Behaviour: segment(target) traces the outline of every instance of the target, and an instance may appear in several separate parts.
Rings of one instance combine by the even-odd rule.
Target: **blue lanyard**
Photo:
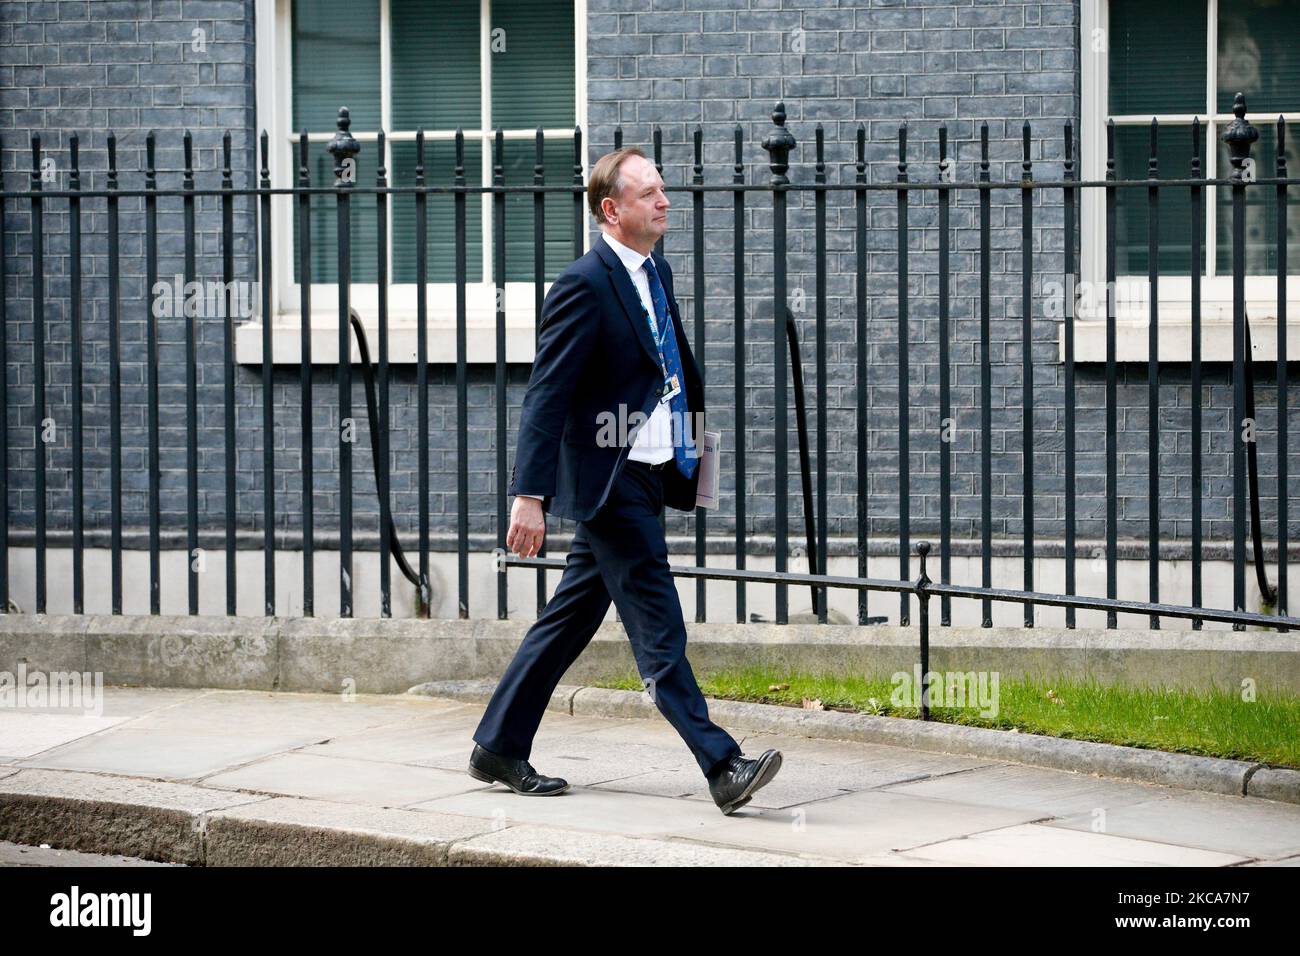
[[[668,377],[666,362],[663,355],[663,343],[669,330],[672,326],[672,318],[670,313],[667,317],[667,321],[662,331],[658,329],[656,321],[645,308],[642,302],[643,307],[650,329],[652,337],[656,344],[663,374],[666,381]]]
[[[671,316],[667,316],[667,321],[662,331],[658,329],[657,323],[655,319],[651,317],[650,313],[646,312],[643,303],[643,312],[645,312],[652,336],[660,353],[662,353],[662,347],[668,331],[672,324]]]

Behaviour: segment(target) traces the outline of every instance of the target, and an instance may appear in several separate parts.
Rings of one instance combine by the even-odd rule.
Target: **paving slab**
[[[551,762],[556,759],[582,762],[569,756],[577,746],[576,741],[606,727],[606,721],[600,718],[572,717],[548,711],[543,718],[535,737],[529,759],[540,772],[563,776]],[[423,762],[435,766],[464,770],[475,743],[472,736],[481,716],[481,711],[474,714],[474,719],[465,726],[458,743],[453,741]],[[677,750],[686,752],[679,737]]]
[[[648,744],[586,734],[564,734],[536,740],[530,760],[540,772],[564,777],[573,785],[592,786],[646,772],[662,771],[671,774],[691,774],[704,783],[704,777],[693,757],[679,738],[676,748],[666,744]]]
[[[304,748],[303,752],[329,756],[359,757],[463,771],[474,745],[472,735],[482,717],[482,708],[453,701],[429,699],[439,705],[427,713],[419,712],[385,724],[343,733]],[[607,728],[608,722],[600,719],[571,717],[547,711],[540,724],[533,757],[535,765],[559,739]]]
[[[318,735],[289,735],[268,733],[265,727],[261,735],[207,732],[173,733],[134,726],[79,740],[18,762],[17,766],[97,772],[178,780],[195,780],[219,771],[317,742]]]
[[[1084,832],[1034,824],[1023,824],[974,834],[960,839],[944,841],[900,852],[897,856],[953,865],[1060,866],[1175,866],[1186,867],[1225,866],[1244,862],[1244,858],[1236,855],[1092,832]]]
[[[509,827],[455,844],[451,849],[450,863],[467,865],[497,865],[672,866],[725,866],[729,867],[847,865],[838,860],[706,845],[683,841],[646,840],[605,833],[584,833],[521,825]]]
[[[467,742],[473,726],[463,722],[451,722],[450,715],[434,715],[427,718],[419,718],[339,735],[303,748],[300,752],[320,756],[379,760],[414,765],[437,766],[462,763],[468,756]]]
[[[187,689],[159,689],[105,686],[98,700],[100,714],[81,708],[38,707],[27,705],[6,710],[4,720],[0,722],[0,763],[13,763],[115,726],[121,726],[150,713],[201,697],[211,691]]]
[[[203,784],[210,787],[287,795],[313,799],[387,807],[395,807],[427,801],[432,797],[456,794],[485,786],[467,774],[390,762],[296,753],[275,756],[229,771],[218,773],[203,779]]]
[[[914,749],[887,744],[817,738],[778,733],[759,732],[736,736],[746,754],[757,754],[770,747],[785,753],[795,751],[808,759],[831,763],[866,762],[891,774],[895,772],[904,776],[917,776],[950,772],[995,764],[994,759]]]
[[[771,850],[811,854],[857,863],[881,854],[1035,820],[1038,814],[1011,808],[993,808],[876,791],[864,791],[784,809],[753,811],[748,805],[703,834],[694,834],[692,838],[717,843],[735,843]],[[676,835],[691,835],[685,830]]]
[[[19,710],[5,714],[0,726],[0,761],[13,762],[32,757],[45,751],[118,725],[130,719],[123,716],[115,717],[58,713],[40,713]]]
[[[168,688],[109,685],[104,688],[105,713],[111,716],[138,716],[220,692],[214,689],[198,688]]]
[[[133,728],[210,729],[216,724],[229,733],[264,733],[273,726],[276,733],[330,736],[381,725],[446,707],[444,703],[431,698],[418,699],[413,696],[356,695],[233,690],[216,690],[143,715],[132,724]]]
[[[1280,859],[1300,854],[1300,815],[1294,805],[1243,797],[1184,792],[1177,795],[1114,808],[1106,812],[1104,826],[1106,833],[1216,851],[1257,859]],[[1077,814],[1053,821],[1050,826],[1080,830],[1092,830],[1092,814]]]
[[[211,690],[190,688],[161,688],[103,685],[101,698],[103,716],[133,718],[215,693]],[[13,712],[44,713],[57,713],[58,709],[28,706],[15,708]],[[81,708],[68,708],[63,712],[72,714],[81,712]]]
[[[496,784],[472,792],[411,805],[412,809],[428,810],[499,819],[509,824],[522,823],[543,824],[591,831],[632,835],[662,835],[692,836],[719,828],[726,819],[715,806],[689,801],[604,790],[600,788],[575,787],[563,793],[550,796],[526,796],[514,793],[502,785]]]
[[[936,776],[926,780],[887,786],[887,792],[922,796],[984,806],[1012,807],[1031,811],[1044,816],[1061,816],[1089,813],[1171,796],[1173,790],[1154,785],[1112,780],[1084,774],[1014,765],[994,765],[976,769],[966,773]]]

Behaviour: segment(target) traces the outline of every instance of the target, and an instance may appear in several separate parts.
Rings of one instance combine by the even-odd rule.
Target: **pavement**
[[[482,703],[424,696],[273,693],[260,691],[107,687],[100,715],[32,708],[0,711],[0,840],[67,851],[196,865],[895,865],[1300,866],[1300,805],[1184,789],[930,750],[775,733],[734,733],[747,756],[775,746],[785,755],[781,772],[746,806],[728,818],[717,809],[687,748],[664,719],[578,716],[547,710],[529,759],[540,772],[567,778],[571,790],[554,797],[528,797],[472,779],[465,770]],[[52,852],[4,847],[0,861],[31,865]]]

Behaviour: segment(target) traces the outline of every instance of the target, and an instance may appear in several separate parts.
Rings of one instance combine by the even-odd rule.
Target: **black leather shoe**
[[[753,793],[771,781],[781,767],[783,755],[777,750],[769,749],[756,759],[748,759],[739,754],[733,755],[721,770],[708,778],[710,793],[725,816],[751,801]]]
[[[528,761],[514,759],[493,753],[477,744],[469,759],[468,773],[476,779],[491,783],[502,782],[517,793],[528,795],[555,795],[566,791],[570,785],[563,779],[539,775]]]

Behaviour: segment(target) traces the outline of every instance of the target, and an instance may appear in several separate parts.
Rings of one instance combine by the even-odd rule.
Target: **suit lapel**
[[[594,247],[609,271],[610,278],[626,316],[633,328],[634,332],[646,355],[656,370],[660,369],[657,349],[651,335],[640,298],[626,268],[615,252],[602,237],[595,240]]]

